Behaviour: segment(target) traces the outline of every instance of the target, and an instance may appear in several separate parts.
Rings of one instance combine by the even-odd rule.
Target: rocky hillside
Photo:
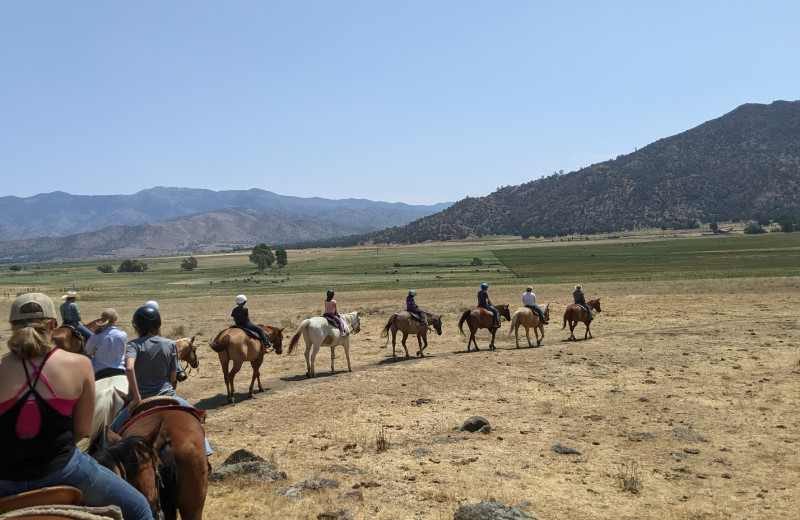
[[[507,234],[526,236],[556,236],[578,233],[588,234],[651,227],[685,227],[693,222],[705,222],[756,219],[779,219],[786,216],[800,217],[800,102],[777,101],[769,105],[746,104],[719,118],[672,137],[661,139],[635,152],[567,174],[551,176],[517,186],[505,187],[485,197],[464,199],[441,212],[406,225],[359,237],[359,241],[406,243],[462,238],[472,235]]]

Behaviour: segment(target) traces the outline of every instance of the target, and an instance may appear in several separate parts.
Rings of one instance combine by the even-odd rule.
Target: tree
[[[117,270],[119,272],[142,272],[146,271],[148,267],[146,263],[135,260],[125,259],[120,265]]]
[[[277,249],[275,252],[276,261],[279,265],[280,267],[284,267],[288,264],[287,255],[285,249]]]
[[[198,266],[198,262],[195,257],[191,256],[190,257],[183,259],[181,263],[181,269],[186,271],[190,271],[194,269]]]
[[[715,232],[718,230],[718,226],[717,222],[711,222],[709,225],[710,230]]]
[[[12,265],[8,268],[12,271],[16,272],[22,270],[22,267],[19,265],[14,264],[16,265]]]
[[[112,273],[114,270],[113,266],[108,264],[103,264],[105,265],[101,265],[97,266],[97,270],[101,272],[102,273]]]
[[[253,248],[251,253],[249,256],[249,260],[253,263],[263,272],[265,268],[270,267],[275,260],[275,255],[267,245],[263,243],[260,243]]]
[[[473,257],[471,264],[473,266],[479,266],[483,265],[483,261],[479,258],[477,257]]]
[[[744,229],[744,234],[753,234],[766,233],[766,230],[759,224],[755,222],[750,222]]]

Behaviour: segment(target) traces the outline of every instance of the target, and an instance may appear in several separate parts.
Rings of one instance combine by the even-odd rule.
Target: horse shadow
[[[396,360],[390,357],[385,358],[377,362],[377,365],[390,365],[403,362],[420,361],[428,358],[437,357],[433,355],[427,354],[423,357],[413,355],[406,358],[405,355],[398,356]]]
[[[199,409],[209,411],[228,406],[227,398],[227,394],[218,393],[218,394],[212,397],[208,397],[200,400],[194,406]],[[242,403],[250,400],[249,394],[246,390],[245,392],[235,393],[234,398],[236,403]],[[258,394],[266,393],[270,388],[265,388],[264,392],[255,391],[253,399],[257,398]]]

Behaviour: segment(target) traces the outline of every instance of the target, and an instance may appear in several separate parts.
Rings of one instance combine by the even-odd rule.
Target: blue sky
[[[355,198],[423,204],[487,195],[502,186],[521,184],[561,170],[568,172],[624,154],[721,116],[742,104],[800,99],[800,1],[571,1],[302,0],[262,1],[142,0],[136,2],[3,0],[0,11],[0,195],[26,196],[59,190],[75,194],[129,194],[158,185],[218,190],[259,188],[285,195]]]

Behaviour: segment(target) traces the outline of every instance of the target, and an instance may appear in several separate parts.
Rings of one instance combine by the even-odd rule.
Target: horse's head
[[[500,304],[502,305],[497,305],[496,307],[500,315],[505,318],[509,321],[511,320],[511,314],[510,316],[509,306],[506,304]]]
[[[283,332],[284,328],[267,327],[265,331],[269,338],[275,353],[279,355],[282,354],[282,350]]]
[[[434,329],[438,335],[442,335],[442,330],[441,326],[442,326],[441,316],[433,315],[427,315],[428,322]]]
[[[542,314],[544,315],[545,319],[549,321],[550,318],[549,313],[549,303],[547,304],[545,304],[539,308],[542,310]]]
[[[183,338],[175,341],[179,360],[186,362],[193,368],[198,368],[199,364],[196,352],[196,348],[194,345],[195,336],[188,338]]]
[[[353,317],[348,324],[352,334],[360,332],[360,323],[359,312],[356,312],[348,314]]]
[[[601,312],[600,302],[600,298],[596,298],[598,299],[590,300],[586,303],[589,307],[597,311],[598,313]]]

